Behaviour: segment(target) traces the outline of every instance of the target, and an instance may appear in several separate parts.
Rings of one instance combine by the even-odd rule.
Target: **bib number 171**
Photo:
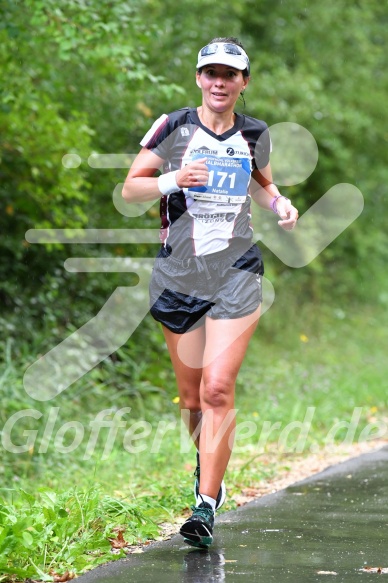
[[[223,188],[225,180],[229,179],[229,189],[232,190],[235,185],[236,175],[236,171],[230,174],[226,172],[220,171],[215,172],[214,170],[209,171],[209,176],[207,185],[211,187],[215,186],[217,188]],[[215,176],[218,177],[218,183],[214,185]],[[215,181],[217,182],[217,177]]]

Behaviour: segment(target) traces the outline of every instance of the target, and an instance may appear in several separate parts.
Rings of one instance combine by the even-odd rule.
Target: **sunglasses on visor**
[[[215,54],[222,48],[224,52],[228,54],[241,56],[247,64],[248,74],[249,72],[249,60],[247,56],[243,52],[240,47],[234,44],[230,43],[224,43],[220,44],[214,43],[210,43],[212,44],[207,45],[201,49],[200,53],[201,57],[203,57]]]

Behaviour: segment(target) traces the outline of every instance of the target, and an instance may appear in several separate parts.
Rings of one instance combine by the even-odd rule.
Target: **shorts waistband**
[[[231,260],[231,265],[252,247],[254,244],[251,243],[247,244],[225,249],[214,253],[186,258],[178,258],[168,253],[168,252],[163,246],[161,249],[162,256],[167,257],[175,263],[183,267],[188,267],[194,264],[198,265],[199,261],[203,265],[216,261],[227,259]]]

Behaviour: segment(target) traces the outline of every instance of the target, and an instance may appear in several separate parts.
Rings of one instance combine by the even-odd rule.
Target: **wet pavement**
[[[331,580],[338,582],[364,582],[375,581],[377,577],[388,577],[388,513],[388,446],[371,453],[366,454],[337,465],[274,494],[264,496],[234,511],[222,514],[216,520],[214,543],[208,551],[197,550],[184,544],[181,536],[177,535],[168,541],[153,544],[142,553],[104,565],[76,580],[82,583],[196,583],[275,582],[310,583]],[[376,572],[377,568],[384,568],[381,573]]]

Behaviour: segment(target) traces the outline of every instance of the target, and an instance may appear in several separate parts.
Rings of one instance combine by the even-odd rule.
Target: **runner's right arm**
[[[143,148],[136,157],[129,171],[124,184],[122,192],[122,196],[126,202],[144,202],[158,199],[161,195],[158,186],[158,179],[155,175],[163,164],[163,159],[156,155],[146,148]]]
[[[125,201],[131,203],[144,202],[158,199],[163,193],[159,190],[158,179],[155,175],[163,164],[164,160],[148,149],[143,147],[135,159],[130,169],[124,184],[122,195]],[[205,162],[206,158],[193,161],[179,170],[176,175],[176,181],[178,186],[178,190],[195,186],[199,186],[207,184],[209,172]]]

